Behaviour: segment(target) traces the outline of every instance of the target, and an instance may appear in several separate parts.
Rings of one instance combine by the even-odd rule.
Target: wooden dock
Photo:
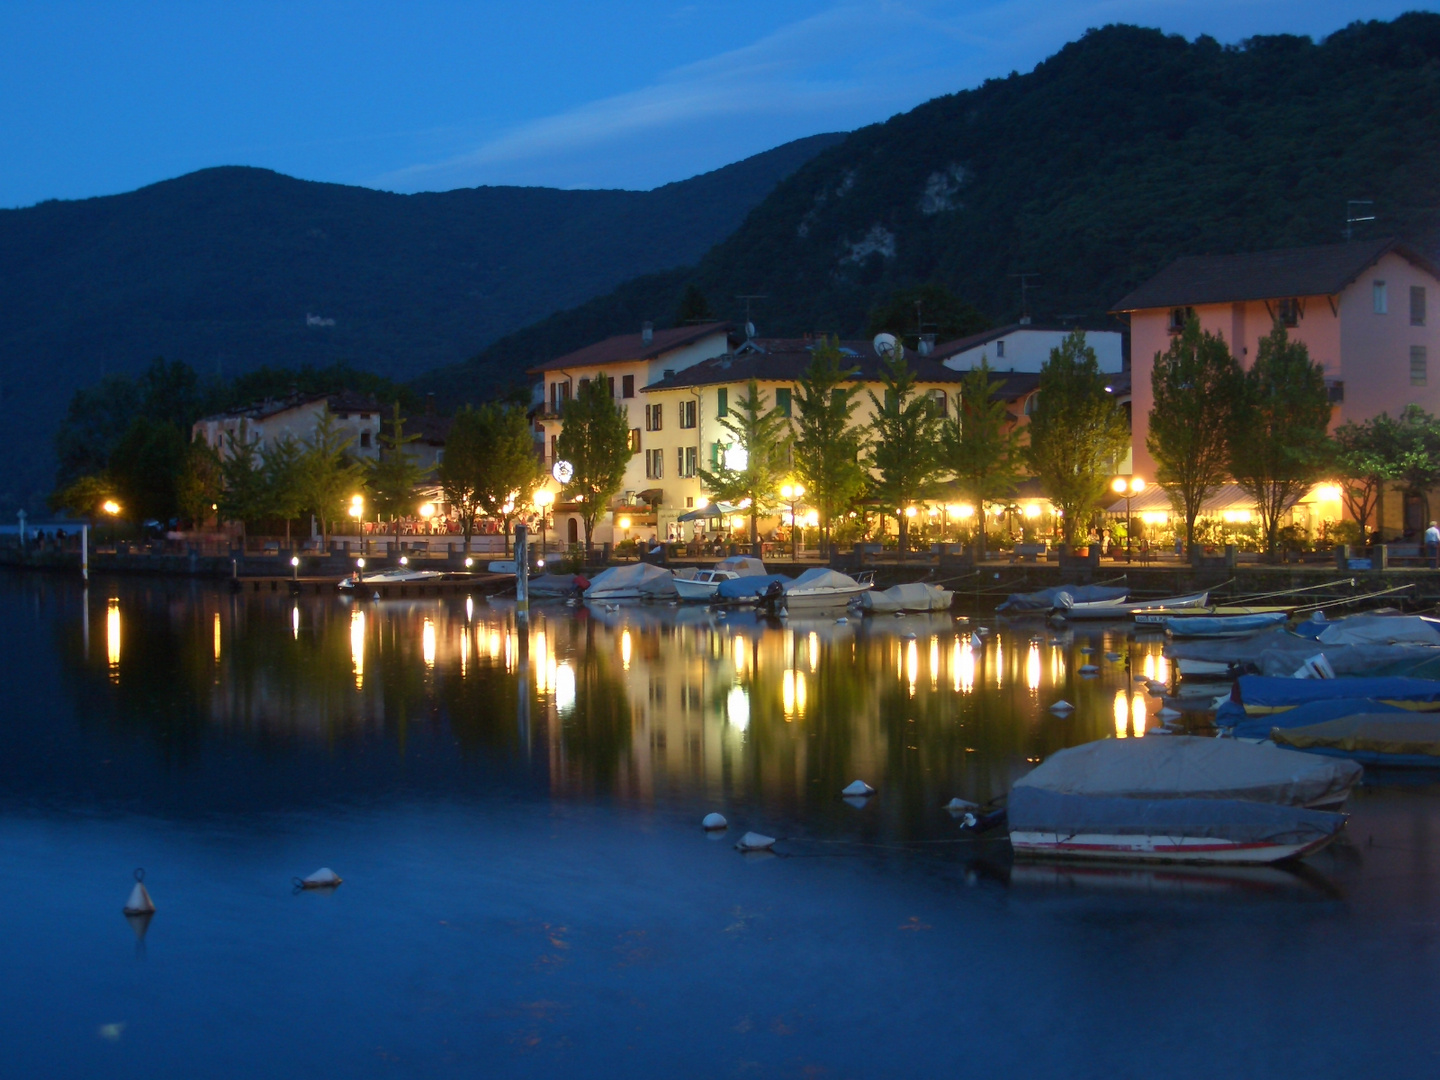
[[[491,595],[514,587],[514,576],[488,573],[476,573],[466,576],[400,583],[368,582],[348,594],[368,598],[378,594],[381,599],[407,597],[477,594]],[[347,595],[337,587],[343,578],[339,576],[243,576],[229,579],[231,591],[237,593],[287,593],[293,595]]]

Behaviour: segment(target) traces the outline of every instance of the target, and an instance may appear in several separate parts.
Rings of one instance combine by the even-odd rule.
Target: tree
[[[1222,337],[1202,330],[1193,314],[1167,351],[1156,354],[1152,374],[1153,400],[1146,443],[1157,464],[1156,480],[1164,487],[1175,509],[1184,516],[1187,551],[1195,544],[1195,524],[1205,500],[1224,484],[1229,474],[1228,434],[1243,382],[1243,372]]]
[[[242,418],[237,431],[227,431],[225,437],[225,451],[221,458],[221,493],[218,501],[220,519],[240,523],[242,548],[248,525],[268,512],[268,492],[258,442],[250,437],[248,421]]]
[[[1335,473],[1346,509],[1358,524],[1363,535],[1368,528],[1370,515],[1379,509],[1384,485],[1397,478],[1399,427],[1385,412],[1363,423],[1350,421],[1339,426],[1333,434],[1334,450],[1333,457]]]
[[[445,498],[459,518],[464,537],[465,549],[468,554],[476,517],[480,511],[479,490],[486,465],[486,451],[483,424],[476,409],[468,405],[457,411],[446,441],[444,454],[437,469],[437,478]]]
[[[177,484],[187,452],[187,443],[180,430],[173,423],[140,415],[133,420],[111,454],[108,475],[116,488],[124,516],[134,521],[158,520],[164,522],[176,516],[178,508]]]
[[[108,476],[102,473],[80,477],[64,487],[56,489],[49,497],[48,503],[53,512],[65,511],[79,516],[98,517],[102,512],[103,503],[114,498],[117,493]]]
[[[1024,454],[1046,495],[1060,512],[1065,543],[1074,546],[1089,518],[1101,507],[1118,462],[1124,455],[1130,439],[1129,425],[1123,408],[1108,391],[1094,352],[1086,343],[1084,331],[1075,330],[1052,351],[1040,374],[1037,401],[1029,426],[1029,443]]]
[[[713,472],[699,471],[700,478],[715,499],[746,509],[749,517],[749,535],[752,551],[758,544],[758,517],[777,508],[778,488],[789,467],[789,450],[792,440],[788,419],[778,407],[768,408],[768,396],[760,390],[757,381],[751,378],[744,395],[737,396],[733,406],[717,422],[733,437]]]
[[[882,365],[883,400],[868,392],[873,408],[867,464],[872,471],[871,489],[883,506],[893,510],[897,518],[899,552],[902,559],[908,547],[908,518],[906,511],[913,503],[929,494],[940,467],[939,446],[943,422],[926,397],[916,394],[916,376],[905,358],[903,348],[896,348]]]
[[[1245,374],[1229,432],[1231,474],[1237,483],[1257,504],[1267,552],[1274,554],[1281,519],[1326,471],[1328,442],[1326,431],[1332,412],[1322,366],[1311,361],[1305,344],[1290,341],[1283,323],[1277,319],[1272,332],[1260,341],[1254,365]]]
[[[890,297],[869,312],[867,334],[872,335],[882,332],[889,332],[901,337],[910,348],[918,348],[920,333],[935,333],[939,341],[947,341],[979,333],[989,328],[990,323],[975,307],[958,297],[942,284],[933,282],[893,292]]]
[[[400,403],[395,401],[391,418],[384,421],[378,438],[379,454],[365,465],[365,483],[370,493],[378,521],[383,514],[394,522],[396,544],[398,549],[400,516],[413,512],[417,499],[415,489],[430,471],[420,466],[409,452],[408,447],[419,439],[418,435],[405,435]]]
[[[1429,492],[1440,483],[1440,422],[1423,408],[1412,404],[1406,408],[1388,433],[1390,437],[1389,463],[1393,477],[1404,493],[1420,499],[1424,507],[1423,520],[1430,521]]]
[[[180,517],[196,527],[210,516],[222,493],[223,481],[220,458],[203,439],[194,439],[188,444],[177,486],[177,504]]]
[[[858,404],[859,387],[853,383],[854,367],[842,369],[838,339],[830,339],[814,349],[809,364],[794,391],[795,420],[794,467],[820,517],[822,551],[828,550],[833,517],[845,510],[864,489],[867,477],[859,459],[864,445],[864,431],[851,426],[850,419]]]
[[[262,466],[264,477],[266,514],[279,517],[285,521],[287,548],[291,541],[291,522],[303,513],[302,471],[305,449],[294,439],[288,435],[273,442],[262,451]]]
[[[305,440],[298,470],[300,506],[314,514],[320,523],[322,542],[328,544],[330,523],[343,514],[348,498],[361,483],[364,468],[349,458],[348,450],[352,440],[343,436],[336,426],[332,415],[326,407],[321,410],[318,422],[310,437]]]
[[[680,300],[676,313],[675,322],[677,326],[710,322],[714,317],[707,299],[697,283],[691,282],[687,286]]]
[[[992,379],[987,357],[982,354],[982,364],[968,372],[961,381],[956,397],[956,414],[954,420],[943,425],[941,444],[942,468],[952,474],[960,491],[974,505],[978,524],[977,542],[982,560],[985,552],[985,505],[989,500],[1010,496],[1017,478],[1016,462],[1019,451],[1019,433],[1007,429],[1010,423],[1005,402],[995,393],[1004,383]]]
[[[520,507],[530,504],[544,474],[524,409],[495,403],[487,403],[474,412],[480,441],[480,459],[475,496],[478,507],[486,515],[500,518],[508,542],[510,524]]]
[[[580,516],[584,524],[587,561],[592,553],[594,524],[604,512],[609,501],[619,490],[629,461],[633,454],[630,444],[627,414],[610,396],[608,380],[602,372],[587,383],[582,383],[577,394],[565,402],[561,414],[562,430],[556,442],[556,456],[572,465],[573,474],[565,489],[568,496],[580,506]]]

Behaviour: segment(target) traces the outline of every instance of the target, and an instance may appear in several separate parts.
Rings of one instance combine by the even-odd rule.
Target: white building
[[[990,367],[997,372],[1006,371],[1038,373],[1053,351],[1074,329],[1019,323],[994,329],[936,346],[929,355],[952,369],[969,370],[980,365],[982,356],[988,359]],[[1124,367],[1121,332],[1086,330],[1086,342],[1095,352],[1101,371],[1107,373],[1120,373]]]

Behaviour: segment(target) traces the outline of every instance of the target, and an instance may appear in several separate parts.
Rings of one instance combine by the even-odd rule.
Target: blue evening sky
[[[1015,69],[1026,71],[1089,27],[1124,21],[1233,42],[1256,33],[1326,34],[1356,19],[1387,18],[1422,5],[1365,0],[1081,0],[681,0],[474,2],[347,0],[153,0],[129,3],[74,0],[4,0],[0,14],[0,207],[118,192],[208,166],[247,163],[306,178],[410,191],[488,184],[647,188],[708,170],[802,135],[854,128]]]

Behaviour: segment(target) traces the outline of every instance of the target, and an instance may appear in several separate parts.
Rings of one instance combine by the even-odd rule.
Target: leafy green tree
[[[395,541],[398,548],[400,518],[413,512],[417,504],[416,488],[428,474],[428,470],[420,466],[409,451],[409,446],[420,439],[417,434],[405,435],[400,403],[395,401],[391,418],[384,421],[378,440],[379,454],[365,465],[365,484],[370,493],[377,519],[388,517],[394,524]]]
[[[444,453],[437,470],[437,478],[445,498],[457,515],[463,532],[465,549],[468,553],[476,518],[480,511],[479,496],[487,461],[487,444],[485,427],[478,411],[468,405],[458,410],[446,440]]]
[[[1091,516],[1102,506],[1118,461],[1123,457],[1130,439],[1129,425],[1123,408],[1108,391],[1094,352],[1086,343],[1084,331],[1075,330],[1052,351],[1040,374],[1037,403],[1028,428],[1029,442],[1024,455],[1047,497],[1060,510],[1064,542],[1074,546]]]
[[[1175,509],[1184,516],[1187,549],[1193,548],[1196,539],[1195,524],[1204,502],[1225,483],[1229,473],[1228,433],[1243,383],[1243,372],[1222,337],[1203,331],[1193,314],[1165,352],[1156,354],[1152,374],[1153,401],[1146,444],[1157,465],[1156,480],[1164,487]]]
[[[163,522],[175,517],[178,511],[177,484],[187,452],[187,440],[173,423],[140,415],[133,420],[112,453],[108,473],[116,488],[124,517],[134,521],[159,520]]]
[[[953,475],[961,494],[974,505],[978,521],[977,541],[981,559],[985,550],[985,506],[988,501],[1011,496],[1017,479],[1017,461],[1020,451],[1018,432],[1011,429],[1005,401],[996,395],[1003,381],[993,379],[987,358],[982,355],[982,364],[966,374],[958,387],[955,419],[943,425],[941,448],[941,467]]]
[[[352,441],[337,428],[332,415],[327,408],[322,410],[315,429],[305,441],[298,469],[300,502],[303,509],[312,512],[320,523],[323,543],[328,543],[331,522],[343,515],[349,498],[360,485],[364,474],[363,467],[349,458],[348,451]]]
[[[761,391],[756,380],[751,379],[744,394],[738,396],[725,416],[717,421],[733,438],[714,471],[699,470],[700,478],[715,499],[746,509],[749,517],[749,536],[752,550],[758,545],[758,518],[778,508],[778,489],[789,468],[789,454],[792,438],[788,419],[778,407],[768,408],[768,395]]]
[[[1385,484],[1397,478],[1399,464],[1398,455],[1400,430],[1394,419],[1384,413],[1361,423],[1349,421],[1339,426],[1333,434],[1334,450],[1333,454],[1334,470],[1346,508],[1363,533],[1368,530],[1371,515],[1379,509]]]
[[[829,548],[832,518],[846,510],[862,492],[868,478],[860,462],[865,432],[849,423],[858,403],[859,387],[852,381],[856,367],[842,368],[838,339],[829,339],[813,350],[809,366],[794,390],[795,423],[794,468],[806,489],[807,500],[817,509],[820,519],[822,553]]]
[[[1424,520],[1430,521],[1429,492],[1440,484],[1440,421],[1421,407],[1412,404],[1407,406],[1389,432],[1390,438],[1389,462],[1394,479],[1404,493],[1420,499],[1424,507]]]
[[[529,505],[544,476],[542,464],[535,451],[535,445],[524,409],[490,402],[477,410],[483,442],[484,466],[480,472],[476,496],[480,508],[486,515],[501,518],[508,548],[511,522],[521,508]],[[598,379],[603,395],[608,399],[607,384]],[[625,455],[629,457],[627,429]]]
[[[194,439],[188,444],[180,475],[177,482],[177,503],[180,517],[196,528],[212,515],[212,507],[216,506],[223,490],[223,480],[219,455],[202,439]]]
[[[1257,505],[1267,553],[1275,552],[1280,520],[1327,470],[1329,444],[1326,429],[1332,412],[1322,366],[1312,361],[1304,343],[1290,341],[1283,323],[1277,320],[1271,333],[1260,341],[1254,365],[1245,373],[1239,402],[1233,411],[1229,437],[1231,475]]]
[[[287,547],[291,542],[291,522],[300,516],[304,509],[302,502],[302,474],[304,447],[288,435],[273,442],[262,451],[262,467],[264,476],[266,513],[283,519],[285,523]]]
[[[607,379],[602,372],[587,383],[582,383],[577,394],[565,402],[561,412],[562,430],[556,445],[557,456],[572,465],[573,475],[564,491],[578,505],[584,526],[587,560],[593,549],[594,524],[606,510],[608,502],[620,489],[628,462],[633,455],[630,445],[627,413],[610,396]]]
[[[941,467],[939,451],[943,422],[926,398],[916,392],[916,378],[901,349],[896,349],[882,366],[883,400],[867,390],[873,406],[867,463],[872,473],[871,490],[882,506],[890,508],[896,514],[900,558],[908,551],[908,519],[905,510],[930,493]]]
[[[975,307],[958,297],[942,284],[933,282],[896,291],[870,311],[868,321],[868,335],[886,332],[897,334],[909,348],[918,348],[920,333],[934,333],[941,343],[981,332],[989,328],[990,323]]]
[[[248,420],[242,419],[237,430],[226,432],[224,452],[221,456],[221,493],[218,500],[219,516],[222,520],[236,522],[241,525],[242,547],[248,526],[269,513],[269,494],[258,442],[250,436]]]
[[[710,322],[714,317],[707,299],[697,283],[690,282],[681,297],[676,313],[675,322],[677,326]]]
[[[58,465],[56,480],[57,488],[64,488],[85,476],[97,477],[108,469],[111,455],[132,421],[141,412],[141,396],[134,379],[120,375],[111,375],[103,378],[93,386],[77,390],[70,401],[66,415],[56,433],[55,444]]]
[[[116,498],[117,493],[108,475],[102,473],[82,476],[62,488],[56,489],[49,497],[48,504],[54,512],[66,511],[77,516],[99,517],[102,513],[102,504],[106,501]]]

